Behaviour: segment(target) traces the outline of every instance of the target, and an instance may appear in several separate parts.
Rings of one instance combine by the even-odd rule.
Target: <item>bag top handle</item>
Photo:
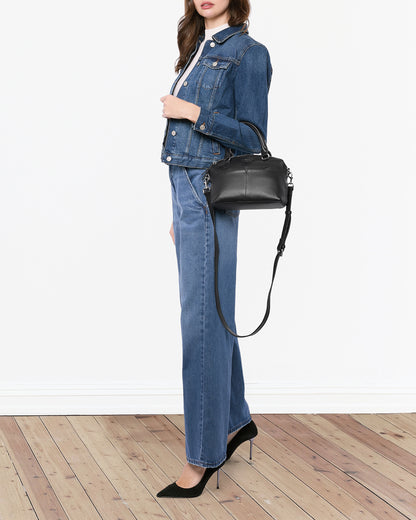
[[[253,123],[248,121],[240,121],[240,122],[245,124],[252,128],[255,132],[259,139],[261,147],[261,151],[262,159],[267,159],[267,158],[272,156],[272,155],[267,146],[266,140],[265,139],[262,133],[258,127]],[[233,154],[231,150],[231,148],[227,148],[226,153],[224,159],[228,159],[233,156]]]

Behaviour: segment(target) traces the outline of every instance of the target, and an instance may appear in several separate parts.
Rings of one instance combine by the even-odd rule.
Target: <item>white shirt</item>
[[[173,95],[176,96],[179,90],[193,68],[199,59],[204,47],[205,43],[212,38],[213,35],[230,26],[228,23],[223,24],[223,25],[209,29],[205,29],[205,38],[201,43],[196,54],[177,83],[174,90]]]

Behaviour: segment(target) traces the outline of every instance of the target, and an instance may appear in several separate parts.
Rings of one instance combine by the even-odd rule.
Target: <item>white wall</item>
[[[175,75],[177,21],[182,13],[183,1],[142,2],[29,0],[18,2],[0,1],[0,337],[1,353],[0,414],[91,413],[182,413],[181,352],[176,260],[170,237],[171,207],[168,168],[159,158],[165,123],[159,98],[168,92]],[[294,174],[293,219],[285,253],[280,261],[268,324],[256,337],[241,340],[247,396],[252,412],[289,412],[416,411],[414,303],[416,253],[414,227],[416,79],[414,66],[416,7],[411,1],[350,0],[282,1],[252,0],[250,35],[268,46],[274,71],[269,99],[268,145],[274,155],[283,158]],[[283,220],[283,211],[242,213],[240,221],[237,320],[240,334],[253,329],[262,316],[275,248]]]

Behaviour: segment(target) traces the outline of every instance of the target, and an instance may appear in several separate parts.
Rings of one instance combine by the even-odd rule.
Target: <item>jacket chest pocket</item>
[[[202,67],[201,76],[201,87],[207,89],[217,89],[221,84],[224,76],[227,70],[230,66],[231,62],[226,60],[213,57],[212,58],[206,57],[201,60],[200,65]]]

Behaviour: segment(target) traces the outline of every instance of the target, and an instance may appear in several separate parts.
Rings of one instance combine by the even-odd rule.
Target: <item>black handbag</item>
[[[271,292],[279,259],[285,248],[285,242],[289,231],[291,219],[291,207],[293,187],[293,175],[282,159],[273,157],[268,149],[266,141],[260,130],[253,123],[246,121],[239,121],[248,125],[256,132],[261,144],[261,154],[247,154],[234,156],[228,148],[224,159],[215,162],[204,172],[204,193],[206,197],[214,228],[215,252],[215,295],[218,314],[226,330],[236,337],[246,337],[256,334],[265,325],[270,313]],[[265,314],[259,326],[251,334],[239,335],[230,329],[222,313],[218,289],[218,271],[219,247],[215,221],[215,209],[224,210],[266,209],[286,207],[285,218],[281,235],[277,248],[277,253],[274,261],[271,285],[269,289]]]

